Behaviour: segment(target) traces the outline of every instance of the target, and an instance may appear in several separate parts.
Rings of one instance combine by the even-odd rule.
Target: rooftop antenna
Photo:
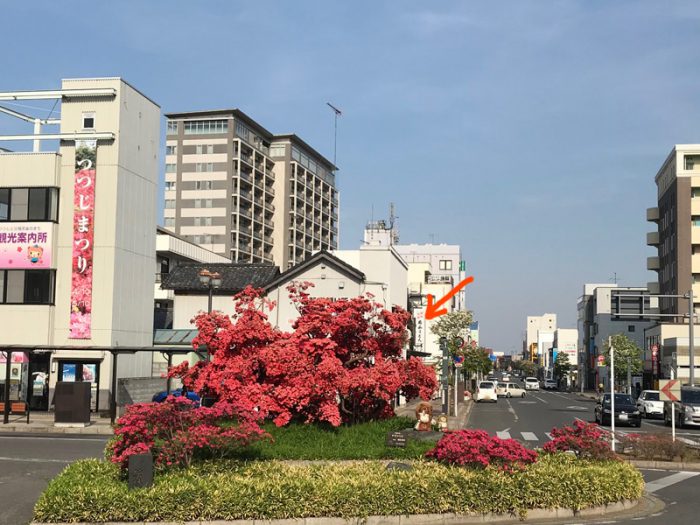
[[[613,274],[613,276],[609,280],[613,282],[613,283],[617,285],[619,280],[615,271]]]
[[[331,108],[334,113],[334,153],[333,162],[334,166],[336,165],[337,151],[337,125],[338,117],[343,115],[342,114],[341,110],[336,107],[329,102],[325,103]]]
[[[395,206],[393,202],[390,205],[390,211],[389,224],[391,239],[392,244],[397,244],[399,240],[398,228],[395,225],[396,219],[398,218],[395,214]]]

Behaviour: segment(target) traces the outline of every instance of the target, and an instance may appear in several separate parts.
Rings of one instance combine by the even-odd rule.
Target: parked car
[[[663,410],[664,424],[671,426],[671,407],[673,407],[676,419],[676,425],[681,428],[688,425],[700,425],[700,387],[681,386],[680,401],[676,402],[665,401]]]
[[[525,397],[525,390],[518,385],[514,383],[508,383],[502,382],[497,384],[497,395],[503,397],[511,398],[512,397]]]
[[[537,392],[540,388],[540,384],[537,378],[531,377],[526,377],[524,380],[524,384],[525,390],[537,390]]]
[[[644,418],[663,417],[664,407],[664,403],[660,399],[660,394],[658,390],[643,390],[638,399],[636,405],[641,414]]]
[[[542,384],[542,388],[546,390],[557,390],[558,388],[558,384],[556,380],[552,379],[545,379]]]
[[[200,403],[201,399],[199,395],[194,392],[190,391],[185,391],[184,393],[187,399],[196,403]],[[155,394],[152,398],[152,402],[163,402],[168,396],[167,391],[162,391]],[[175,397],[181,397],[183,394],[183,389],[179,388],[178,389],[172,390],[169,394]]]
[[[629,424],[637,427],[641,427],[641,415],[631,396],[626,394],[615,394],[614,418],[617,424]],[[595,422],[603,425],[607,425],[611,423],[611,394],[605,394],[598,399],[594,410]]]
[[[484,400],[489,400],[497,403],[496,383],[491,381],[481,381],[479,384],[474,398],[476,402],[480,402]]]

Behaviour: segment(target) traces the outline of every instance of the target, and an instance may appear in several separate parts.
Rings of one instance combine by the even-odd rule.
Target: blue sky
[[[498,350],[519,350],[527,315],[557,312],[562,327],[575,327],[577,301],[584,282],[607,282],[616,271],[622,285],[641,285],[656,278],[646,270],[646,257],[655,253],[646,246],[645,208],[655,205],[654,174],[675,143],[700,143],[700,4],[695,1],[465,1],[455,2],[377,1],[172,1],[26,2],[5,5],[0,23],[0,41],[4,50],[0,90],[57,88],[62,77],[122,76],[161,105],[163,112],[238,107],[275,133],[294,132],[331,158],[333,123],[327,100],[344,110],[337,130],[342,248],[357,248],[366,221],[386,215],[389,201],[396,204],[402,242],[447,242],[460,244],[474,283],[468,287],[469,302],[481,324],[483,343]]]

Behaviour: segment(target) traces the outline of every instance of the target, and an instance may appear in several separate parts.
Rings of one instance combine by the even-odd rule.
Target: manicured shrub
[[[211,408],[196,408],[192,402],[182,397],[170,397],[161,403],[144,403],[129,406],[125,414],[118,419],[115,430],[115,438],[108,443],[105,457],[122,468],[127,468],[129,456],[150,451],[154,457],[154,463],[157,468],[164,468],[190,465],[194,457],[198,454],[204,457],[223,455],[232,449],[243,447],[268,436],[257,424],[249,421],[231,422],[235,416],[230,406],[223,404],[219,404]],[[221,421],[227,421],[227,425],[221,425]]]
[[[537,460],[537,452],[527,449],[515,439],[501,439],[495,436],[490,436],[487,432],[480,430],[459,430],[446,432],[434,448],[426,453],[426,457],[431,458],[446,464],[484,468],[492,465],[504,471],[512,471],[533,463]]]
[[[662,460],[673,461],[678,460],[683,461],[695,459],[700,457],[700,452],[696,449],[691,448],[685,443],[679,440],[673,441],[671,436],[666,434],[628,434],[621,440],[623,452],[628,455],[638,459],[649,460]]]
[[[556,452],[571,451],[575,453],[577,457],[602,460],[603,459],[616,459],[616,454],[612,452],[609,435],[601,430],[597,425],[576,420],[572,426],[565,426],[561,428],[553,428],[551,431],[552,440],[546,443],[543,448],[546,451],[551,453]]]
[[[384,462],[374,461],[303,465],[271,461],[243,463],[227,460],[197,463],[187,470],[170,471],[159,474],[152,487],[130,491],[120,476],[117,465],[95,460],[82,460],[71,465],[49,484],[35,506],[34,520],[42,522],[117,522],[224,520],[246,519],[251,520],[316,517],[363,517],[373,515],[394,515],[448,513],[508,513],[525,517],[529,509],[544,508],[582,509],[590,506],[640,498],[644,482],[638,471],[625,462],[595,462],[554,454],[545,456],[524,470],[505,475],[495,469],[473,469],[443,465],[436,462],[412,461],[409,471],[387,470]]]

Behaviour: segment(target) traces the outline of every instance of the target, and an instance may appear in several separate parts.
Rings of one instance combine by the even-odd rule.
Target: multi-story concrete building
[[[657,272],[658,281],[649,283],[649,290],[664,295],[683,295],[693,291],[693,311],[695,316],[700,306],[700,144],[674,146],[655,176],[658,205],[647,210],[647,220],[657,224],[657,230],[647,234],[647,244],[656,248],[659,253],[647,259],[647,269]],[[686,298],[662,298],[659,303],[659,309],[662,314],[678,315],[678,317],[664,317],[661,324],[647,334],[645,357],[651,362],[651,346],[658,345],[658,353],[653,372],[660,377],[689,377],[689,337],[688,322],[689,304]],[[700,332],[696,321],[695,328],[694,347],[700,347]],[[700,376],[700,359],[696,359],[694,375],[696,379]],[[674,366],[672,357],[675,352],[677,360]]]
[[[644,348],[646,331],[656,323],[648,317],[658,312],[658,298],[648,297],[649,289],[642,287],[619,287],[615,284],[608,283],[604,284],[584,284],[583,294],[578,301],[578,325],[580,368],[584,378],[586,388],[592,389],[601,383],[607,386],[609,382],[609,368],[599,365],[598,360],[609,337],[615,335],[624,334],[637,344],[640,348]],[[650,383],[645,380],[645,385],[651,389]]]
[[[35,408],[47,408],[56,381],[91,381],[93,409],[108,407],[113,359],[110,347],[149,347],[152,342],[158,160],[160,137],[160,107],[120,78],[63,79],[61,89],[0,93],[1,112],[35,124],[32,134],[0,136],[5,149],[0,155],[0,317],[3,321],[0,346],[14,349],[12,362],[17,357],[29,366],[12,380],[11,398],[23,391],[22,399]],[[121,358],[118,367],[120,377],[150,375],[151,353],[143,352]],[[21,101],[30,110],[42,100],[55,101],[54,117],[49,119],[19,113],[20,107],[7,105]],[[10,144],[34,143],[33,151],[11,152]],[[54,151],[42,151],[41,143],[59,146]],[[58,131],[44,131],[41,125],[59,126]]]
[[[273,262],[284,269],[303,260],[314,251],[336,249],[338,244],[338,194],[335,183],[336,166],[294,134],[274,135],[238,109],[167,114],[166,166],[164,226],[182,237],[237,262]]]
[[[547,361],[548,351],[552,348],[554,339],[554,333],[557,328],[557,318],[556,314],[550,313],[546,313],[541,316],[528,316],[526,322],[525,354],[527,358],[539,363],[543,366],[547,367],[549,363]]]

